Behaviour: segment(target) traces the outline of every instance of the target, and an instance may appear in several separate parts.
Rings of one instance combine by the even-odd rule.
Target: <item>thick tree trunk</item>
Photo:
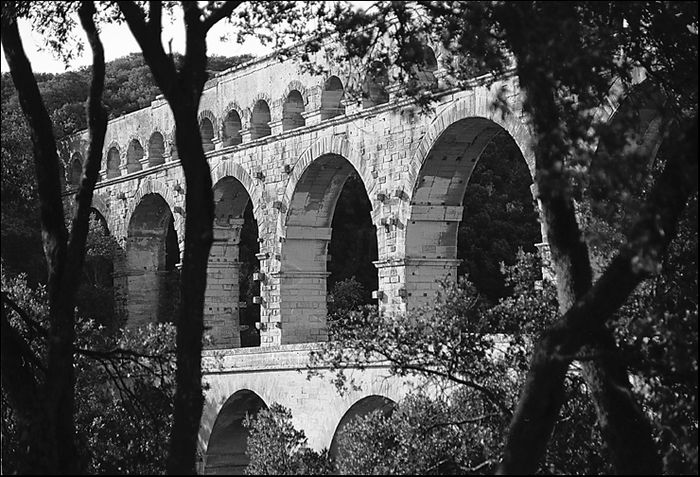
[[[177,389],[174,406],[174,418],[168,460],[168,474],[190,474],[195,472],[197,437],[203,406],[201,363],[204,297],[206,285],[208,257],[213,237],[212,232],[214,211],[211,173],[204,154],[197,122],[197,109],[178,108],[175,113],[178,151],[185,171],[186,187],[185,251],[181,279],[181,307],[177,322]]]
[[[563,377],[571,361],[584,345],[601,353],[596,360],[584,363],[584,375],[590,387],[603,437],[612,455],[618,473],[660,473],[662,465],[652,438],[651,426],[634,399],[624,363],[615,358],[616,346],[613,337],[604,325],[617,309],[607,309],[604,315],[588,317],[588,322],[573,322],[567,319],[569,314],[584,297],[600,301],[609,300],[610,291],[596,287],[597,293],[591,295],[591,269],[585,242],[576,223],[572,199],[567,195],[568,179],[563,174],[563,160],[569,148],[562,141],[564,120],[554,98],[555,87],[545,73],[547,59],[534,52],[547,50],[539,43],[540,39],[529,37],[528,22],[547,21],[531,4],[519,4],[516,14],[503,15],[502,20],[517,60],[520,86],[526,93],[525,109],[533,119],[533,128],[537,137],[536,152],[537,183],[543,210],[543,217],[551,249],[562,320],[548,333],[537,347],[533,356],[527,382],[515,413],[506,445],[504,458],[499,473],[531,473],[537,470],[562,403]],[[618,296],[618,308],[641,279],[630,267],[626,270],[613,270],[627,275],[620,283],[608,284],[628,291],[624,296]],[[569,5],[561,5],[551,18],[576,18]],[[674,201],[676,210],[666,211],[672,217],[682,210],[687,196],[681,194],[682,202]],[[664,185],[674,189],[684,181],[675,176],[675,181]],[[663,251],[667,242],[660,240],[655,244]],[[600,303],[597,308],[609,308],[610,303]],[[650,227],[646,232],[654,235],[655,229]]]
[[[71,474],[79,473],[80,468],[75,439],[74,410],[75,377],[73,359],[75,334],[74,321],[75,294],[77,289],[84,256],[88,227],[89,209],[98,172],[106,128],[106,114],[100,104],[104,82],[104,57],[92,16],[95,11],[91,2],[84,2],[79,12],[81,20],[93,49],[94,71],[89,100],[90,151],[86,165],[86,175],[81,182],[77,207],[70,236],[65,226],[59,176],[59,164],[52,124],[41,97],[32,71],[23,49],[15,18],[10,13],[3,11],[2,26],[2,42],[23,112],[29,124],[32,139],[40,205],[43,243],[48,272],[49,324],[47,367],[43,384],[38,393],[44,412],[38,412],[28,424],[30,441],[34,443],[27,460],[28,472]],[[4,9],[12,9],[13,5],[3,5]]]

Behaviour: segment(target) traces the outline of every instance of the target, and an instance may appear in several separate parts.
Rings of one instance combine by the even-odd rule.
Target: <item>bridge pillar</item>
[[[231,348],[240,347],[239,288],[239,248],[240,234],[244,219],[229,219],[229,227],[214,225],[214,240],[210,252],[207,271],[207,287],[205,292],[204,315],[204,324],[212,338],[211,348]]]
[[[327,340],[328,332],[326,319],[327,311],[327,290],[326,279],[329,274],[327,270],[327,250],[331,237],[332,229],[328,227],[304,226],[287,226],[283,260],[284,267],[277,275],[279,283],[280,335],[280,344],[288,344],[323,341]]]
[[[136,327],[152,323],[167,321],[174,321],[174,316],[176,301],[172,297],[176,295],[179,272],[175,270],[162,270],[159,266],[159,258],[157,252],[162,245],[163,238],[161,232],[156,230],[146,236],[142,230],[142,235],[128,238],[129,244],[129,252],[126,263],[118,264],[114,276],[116,302],[120,303],[116,307],[125,310],[128,318],[127,325]]]
[[[445,280],[456,280],[458,267],[461,261],[456,259],[414,258],[408,257],[401,259],[391,259],[374,262],[378,270],[380,295],[378,299],[380,310],[386,313],[404,313],[434,302],[435,293],[441,288],[439,282]]]
[[[458,228],[463,212],[463,207],[442,205],[412,205],[409,219],[405,227],[405,235],[400,233],[401,224],[384,223],[387,232],[396,234],[396,239],[390,243],[384,240],[387,251],[379,256],[384,258],[374,263],[378,270],[379,280],[379,306],[384,312],[403,313],[433,302],[442,280],[456,280],[458,267],[460,262],[457,258],[457,238]],[[394,247],[398,248],[397,256],[391,256],[390,252]]]

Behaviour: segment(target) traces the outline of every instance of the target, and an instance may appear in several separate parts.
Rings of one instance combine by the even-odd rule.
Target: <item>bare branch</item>
[[[229,17],[235,9],[243,3],[242,1],[227,1],[220,7],[212,11],[206,19],[202,22],[205,33],[218,22],[223,19]]]

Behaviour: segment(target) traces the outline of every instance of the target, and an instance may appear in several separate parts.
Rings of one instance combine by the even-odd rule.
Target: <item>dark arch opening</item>
[[[258,100],[255,104],[252,112],[251,125],[251,138],[256,139],[268,136],[272,133],[269,124],[271,120],[270,110],[266,101],[262,100]]]
[[[283,105],[283,117],[282,119],[283,131],[295,129],[305,125],[305,120],[302,114],[304,111],[304,101],[300,92],[296,90],[292,90],[287,97]]]
[[[106,220],[98,210],[91,208],[90,213],[88,234],[86,244],[86,251],[82,275],[76,298],[77,307],[83,315],[94,319],[108,329],[114,329],[118,324],[115,319],[114,312],[114,262],[120,253],[120,249],[116,240],[110,233]]]
[[[393,400],[379,395],[370,395],[359,400],[350,407],[343,416],[337,426],[332,439],[329,449],[329,455],[332,460],[337,463],[343,458],[343,451],[346,446],[344,442],[345,437],[344,434],[349,424],[358,419],[364,418],[374,412],[379,412],[382,416],[386,418],[391,416],[397,406]]]
[[[374,303],[372,291],[378,289],[378,272],[373,262],[378,261],[378,250],[376,230],[371,217],[372,207],[362,180],[354,169],[345,182],[335,207],[332,223],[332,236],[329,244],[328,277],[329,303],[328,308],[329,314],[340,313],[365,305]]]
[[[373,61],[369,66],[362,85],[363,108],[368,108],[389,102],[389,95],[386,89],[389,84],[388,74],[386,66],[381,61]]]
[[[74,153],[71,165],[71,186],[76,187],[80,186],[80,181],[82,174],[82,162],[81,157],[79,153]]]
[[[141,145],[138,140],[134,139],[129,143],[127,151],[127,173],[130,173],[140,171],[142,167],[141,161],[144,155],[144,151]]]
[[[167,203],[160,195],[153,193],[145,195],[134,211],[129,223],[125,258],[127,299],[128,325],[133,326],[155,322],[172,322],[179,306],[179,271],[176,266],[181,261],[177,235],[174,226],[174,218]]]
[[[254,302],[254,297],[260,296],[260,283],[254,280],[254,274],[260,270],[259,262],[256,255],[259,251],[258,228],[253,212],[253,204],[245,187],[234,177],[227,177],[220,180],[214,187],[215,215],[215,235],[221,240],[213,245],[210,253],[209,274],[217,274],[220,278],[208,285],[206,297],[211,297],[212,306],[207,305],[205,298],[205,316],[212,322],[210,331],[214,347],[260,346],[260,335],[256,324],[260,322],[260,305]]]
[[[214,137],[214,128],[211,120],[205,117],[200,122],[200,132],[202,141],[202,145],[205,153],[214,150],[214,145],[213,141]]]
[[[255,392],[248,390],[239,390],[228,398],[222,407],[217,416],[210,435],[205,455],[204,470],[204,475],[243,475],[250,460],[246,453],[250,432],[242,425],[246,415],[255,416],[261,409],[268,409],[265,403]]]
[[[233,110],[228,113],[223,124],[223,146],[234,146],[242,143],[241,131],[242,125],[241,119],[237,111]]]
[[[107,178],[109,179],[121,176],[120,165],[120,155],[118,150],[115,146],[109,149],[107,157]]]
[[[288,343],[324,340],[327,334],[326,317],[329,308],[327,291],[334,291],[342,280],[353,276],[367,283],[361,283],[356,281],[333,295],[333,311],[341,311],[339,305],[354,307],[371,300],[371,292],[377,281],[377,272],[372,263],[376,258],[376,233],[370,217],[370,203],[363,184],[351,163],[341,156],[333,154],[327,154],[315,160],[304,172],[298,181],[286,212],[286,236],[282,249],[282,257],[280,291],[284,298],[281,304],[282,328],[290,333],[282,333],[283,341]],[[314,324],[315,328],[304,327],[305,322]],[[346,300],[348,294],[356,298],[352,300]],[[342,293],[342,302],[335,303]],[[356,242],[348,243],[349,236]],[[329,247],[335,253],[327,254]],[[352,257],[356,251],[360,256]]]
[[[500,270],[500,261],[513,266],[519,247],[529,252],[535,252],[534,245],[541,241],[540,227],[530,188],[532,181],[527,165],[515,141],[502,127],[485,118],[468,118],[453,123],[437,139],[420,170],[411,202],[412,214],[407,228],[406,243],[407,256],[422,259],[458,259],[463,261],[456,271],[457,275],[467,275],[482,297],[493,302],[509,293]],[[450,216],[449,220],[437,221],[426,216],[438,212]],[[426,301],[431,298],[431,291],[415,290],[419,299]],[[459,216],[459,205],[465,208]]]
[[[322,93],[321,104],[321,120],[327,120],[345,113],[345,108],[342,103],[342,100],[344,96],[344,88],[340,79],[336,76],[331,76],[325,83]]]
[[[149,139],[149,143],[148,160],[151,167],[163,164],[165,162],[164,157],[165,149],[163,136],[158,132],[154,132]]]

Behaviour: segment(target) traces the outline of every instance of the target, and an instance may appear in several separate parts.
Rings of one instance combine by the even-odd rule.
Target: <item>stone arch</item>
[[[362,82],[362,104],[363,108],[368,108],[386,103],[390,100],[387,90],[389,83],[388,68],[380,61],[376,60],[369,63],[365,76]]]
[[[216,138],[216,119],[213,113],[208,110],[204,110],[199,113],[198,120],[204,153],[214,150],[214,141]]]
[[[109,209],[105,201],[101,196],[96,193],[94,193],[92,197],[91,207],[101,214],[107,221],[107,227],[110,231],[111,229],[109,221],[110,218]]]
[[[409,165],[408,180],[411,190],[416,183],[421,168],[429,153],[441,134],[451,125],[459,120],[473,117],[488,119],[506,131],[514,140],[524,157],[533,178],[535,171],[535,158],[532,146],[532,137],[527,126],[513,115],[509,115],[505,118],[499,113],[491,108],[493,98],[483,90],[476,94],[464,96],[449,104],[446,108],[439,112],[431,122],[419,144],[413,154]]]
[[[207,273],[209,277],[205,294],[204,319],[212,339],[211,347],[230,348],[244,346],[260,346],[260,339],[256,325],[260,320],[260,305],[254,302],[253,295],[259,296],[259,285],[253,279],[253,273],[260,271],[257,255],[259,251],[258,236],[258,226],[256,222],[251,198],[244,185],[235,177],[227,176],[217,181],[213,187],[215,214],[213,230],[215,239],[210,251]]]
[[[151,135],[149,139],[148,150],[148,163],[149,167],[159,166],[165,162],[165,142],[163,134],[156,130]]]
[[[476,108],[466,109],[463,102],[445,110],[434,119],[414,155],[414,160],[409,171],[410,183],[410,201],[402,204],[406,208],[405,237],[405,297],[411,308],[424,304],[432,298],[434,281],[447,278],[456,280],[458,269],[458,233],[464,210],[463,206],[468,183],[474,169],[481,158],[499,157],[512,162],[524,161],[528,168],[525,174],[530,182],[524,185],[528,203],[532,203],[530,186],[534,162],[531,149],[522,150],[521,144],[529,145],[529,137],[524,125],[512,119],[502,120],[490,113],[487,117],[477,115],[488,111],[487,98],[476,97]],[[537,231],[536,217],[532,216],[533,226]],[[531,210],[522,217],[530,217]]]
[[[288,207],[299,180],[309,166],[318,158],[324,155],[336,155],[341,156],[348,160],[361,177],[367,192],[370,197],[376,185],[375,180],[372,176],[371,171],[367,169],[366,162],[362,160],[355,150],[350,148],[350,144],[346,137],[341,135],[331,135],[320,138],[302,153],[295,163],[293,170],[289,177],[284,195],[284,202]]]
[[[142,170],[142,162],[144,155],[144,150],[139,139],[140,138],[133,137],[128,144],[126,155],[126,163],[127,173],[131,173],[136,172]]]
[[[71,157],[70,172],[70,182],[71,186],[77,188],[80,184],[82,174],[83,166],[82,156],[79,152],[75,152]]]
[[[321,95],[321,119],[326,120],[340,115],[345,114],[345,107],[342,103],[344,96],[344,87],[342,82],[338,76],[330,76],[324,83]]]
[[[259,99],[255,101],[252,109],[250,125],[251,137],[253,140],[271,135],[271,129],[269,125],[271,121],[271,112],[269,104],[265,99]]]
[[[179,272],[176,265],[180,262],[180,246],[175,226],[173,213],[163,196],[156,192],[142,193],[134,202],[136,204],[130,216],[127,229],[127,238],[122,277],[124,281],[121,285],[126,291],[127,326],[138,326],[154,322],[173,321],[179,301]]]
[[[343,446],[343,433],[347,427],[353,420],[366,417],[373,412],[380,412],[385,418],[391,416],[397,406],[396,402],[386,397],[377,394],[367,396],[355,402],[345,413],[338,424],[332,438],[329,448],[329,455],[332,460],[337,462],[339,458],[342,458]]]
[[[332,225],[337,203],[347,180],[354,174],[359,175],[352,163],[343,156],[331,153],[318,156],[301,171],[293,170],[296,174],[294,186],[286,206],[284,240],[282,244],[280,270],[280,312],[283,344],[326,340],[327,284],[328,270],[327,266],[328,248],[332,238]],[[371,240],[376,240],[376,233],[373,229]],[[367,200],[370,210],[371,204],[367,193]],[[371,222],[371,210],[367,218]],[[319,290],[309,294],[310,289]]]
[[[253,213],[257,220],[259,229],[257,233],[262,234],[262,230],[263,216],[261,208],[264,203],[263,196],[263,191],[258,187],[253,179],[247,171],[242,166],[231,161],[221,161],[211,171],[213,185],[227,177],[232,177],[239,181],[246,191],[252,202],[253,209]]]
[[[126,217],[126,223],[129,223],[135,210],[142,198],[148,194],[158,194],[164,199],[173,215],[175,229],[179,237],[184,241],[184,216],[176,211],[182,209],[176,199],[172,191],[163,181],[149,177],[140,184],[133,198],[128,201]]]
[[[666,100],[661,91],[651,80],[647,79],[634,85],[626,95],[621,95],[616,98],[615,110],[604,121],[614,129],[614,137],[626,138],[625,151],[635,150],[641,154],[649,156],[652,162],[662,144],[663,132],[669,120],[661,114]],[[592,165],[593,167],[601,153],[602,146],[598,146]]]
[[[283,131],[290,130],[305,126],[305,120],[303,114],[305,101],[300,91],[296,89],[292,89],[286,96],[283,105],[282,123]]]
[[[224,147],[237,145],[242,143],[241,131],[243,130],[243,110],[235,103],[229,103],[225,110],[225,113],[221,122],[221,136]]]
[[[247,389],[242,389],[231,395],[222,406],[213,425],[206,447],[203,469],[205,475],[212,474],[220,474],[239,475],[243,474],[249,461],[246,451],[249,432],[243,425],[243,421],[247,415],[255,415],[261,410],[268,407],[264,400],[254,392]]]
[[[117,143],[114,140],[107,149],[106,158],[106,175],[107,179],[118,177],[121,175],[121,154],[120,149]]]

